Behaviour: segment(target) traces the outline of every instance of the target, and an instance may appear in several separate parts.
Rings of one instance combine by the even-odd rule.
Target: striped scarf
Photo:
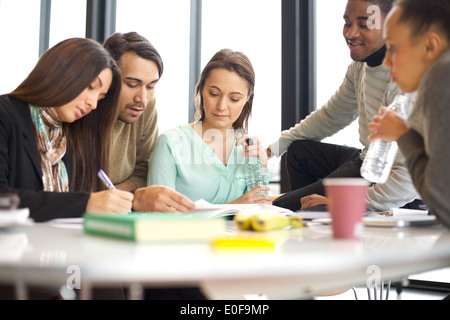
[[[36,139],[41,160],[41,165],[43,173],[43,181],[44,191],[66,192],[69,191],[69,187],[67,171],[64,163],[62,159],[66,152],[66,138],[63,133],[62,123],[54,120],[57,116],[53,108],[49,108],[30,106],[31,116],[34,123]],[[46,127],[50,128],[48,135]]]

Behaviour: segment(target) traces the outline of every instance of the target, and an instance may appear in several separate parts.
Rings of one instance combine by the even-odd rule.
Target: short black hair
[[[163,73],[164,68],[163,61],[159,53],[153,45],[146,38],[135,32],[122,33],[118,32],[112,35],[105,40],[103,44],[104,47],[110,54],[115,60],[119,66],[123,55],[128,52],[132,52],[144,59],[153,61],[157,66],[159,73],[159,77],[161,77]]]
[[[395,0],[363,0],[361,1],[369,2],[375,5],[379,6],[380,10],[382,11],[384,15],[387,15],[389,13],[393,6],[393,4]]]
[[[450,43],[450,0],[397,0],[394,5],[402,10],[398,22],[403,23],[408,22],[412,28],[412,36],[419,36],[429,31],[431,27],[437,27],[446,37]]]

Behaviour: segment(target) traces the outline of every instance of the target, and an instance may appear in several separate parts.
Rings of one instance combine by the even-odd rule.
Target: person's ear
[[[431,61],[432,61],[436,60],[438,56],[439,57],[442,52],[442,45],[443,45],[441,36],[437,33],[435,32],[430,32],[426,34],[425,38],[425,42],[426,58]]]

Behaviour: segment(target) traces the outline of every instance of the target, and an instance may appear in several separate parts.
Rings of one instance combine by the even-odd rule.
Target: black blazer
[[[18,194],[21,201],[20,208],[29,208],[31,217],[37,222],[47,221],[56,218],[81,217],[85,210],[90,194],[81,192],[43,192],[42,172],[39,153],[34,133],[34,128],[28,104],[22,102],[7,95],[1,95],[0,100],[0,192],[14,192]],[[63,159],[67,168],[70,177],[72,160],[67,154]]]

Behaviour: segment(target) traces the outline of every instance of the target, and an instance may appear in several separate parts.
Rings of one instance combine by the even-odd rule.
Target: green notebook
[[[165,242],[170,241],[208,241],[222,235],[225,225],[224,219],[212,219],[196,217],[190,214],[138,213],[131,213],[126,215],[114,214],[84,214],[83,229],[85,233],[131,240],[136,242],[157,241]]]

